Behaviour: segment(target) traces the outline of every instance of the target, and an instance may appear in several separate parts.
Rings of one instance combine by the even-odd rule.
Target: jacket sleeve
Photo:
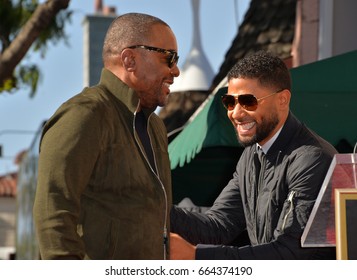
[[[274,237],[272,241],[267,243],[254,246],[237,247],[229,246],[223,246],[199,245],[196,252],[196,259],[256,259],[260,260],[269,259],[301,259],[316,258],[320,259],[333,257],[333,253],[331,248],[302,248],[300,242],[301,236],[306,224],[330,163],[331,158],[320,151],[303,150],[299,152],[294,159],[290,163],[287,169],[286,182],[288,190],[288,194],[285,200],[276,229],[274,231]]]
[[[38,177],[36,194],[33,212],[36,231],[40,252],[42,259],[82,259],[86,256],[83,242],[77,232],[77,226],[79,222],[81,195],[87,185],[100,148],[101,126],[101,116],[96,116],[89,104],[82,104],[78,106],[64,104],[45,125],[40,147]]]
[[[267,259],[301,259],[316,258],[320,259],[333,257],[333,253],[331,248],[301,248],[300,239],[330,163],[331,157],[324,154],[320,151],[311,151],[307,150],[300,153],[292,160],[287,168],[286,181],[288,192],[276,227],[274,231],[274,237],[270,242],[253,246],[236,247],[224,245],[228,243],[221,242],[231,240],[222,238],[214,238],[215,234],[222,236],[231,236],[228,232],[233,231],[233,235],[237,234],[237,227],[242,226],[241,221],[245,219],[242,216],[241,204],[236,204],[240,199],[238,190],[231,185],[235,183],[234,177],[219,197],[205,219],[199,218],[210,225],[203,227],[196,223],[192,228],[192,223],[187,223],[185,219],[181,220],[188,227],[191,234],[182,237],[193,240],[192,235],[197,235],[210,236],[210,238],[195,241],[206,244],[198,244],[196,251],[196,259],[256,259],[260,260]],[[221,228],[218,230],[212,226],[213,221],[219,221]],[[230,195],[234,195],[238,196],[233,199]],[[200,226],[202,231],[196,229]],[[212,215],[215,217],[208,217]]]
[[[235,173],[234,177],[223,190],[210,209],[204,213],[194,213],[174,206],[171,212],[171,230],[174,232],[179,234],[193,244],[203,243],[208,244],[229,244],[246,228],[245,224],[244,213],[239,189],[237,185],[238,175]]]

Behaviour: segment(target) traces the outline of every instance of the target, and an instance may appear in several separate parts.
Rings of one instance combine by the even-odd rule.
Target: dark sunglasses
[[[256,110],[258,106],[258,102],[263,99],[267,98],[273,95],[282,91],[284,90],[282,89],[267,95],[260,98],[256,98],[253,94],[243,94],[239,95],[235,94],[226,94],[221,97],[224,107],[228,110],[233,110],[238,103],[246,110],[249,111],[254,111]]]
[[[167,55],[167,61],[169,68],[171,68],[175,65],[173,64],[177,64],[179,57],[176,51],[159,48],[150,46],[142,45],[133,45],[135,46],[130,46],[126,48],[134,49],[139,48],[144,49],[149,51],[153,51]]]

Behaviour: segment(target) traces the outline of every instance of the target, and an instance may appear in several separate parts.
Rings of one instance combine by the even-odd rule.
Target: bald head
[[[138,13],[130,13],[119,16],[112,23],[108,29],[104,42],[102,55],[103,59],[104,67],[109,63],[111,57],[115,57],[119,55],[122,50],[126,47],[139,44],[144,44],[149,41],[149,37],[151,32],[152,26],[159,24],[163,25],[168,26],[165,22],[158,18],[150,15]]]

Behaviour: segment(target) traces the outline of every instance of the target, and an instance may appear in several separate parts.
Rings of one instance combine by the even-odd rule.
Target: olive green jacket
[[[63,104],[49,120],[44,127],[40,148],[38,180],[34,209],[34,220],[42,259],[165,259],[167,254],[167,247],[165,243],[169,225],[169,212],[172,202],[170,166],[167,148],[167,135],[165,127],[160,118],[151,111],[144,112],[148,119],[148,129],[155,160],[157,176],[149,164],[144,149],[134,128],[135,114],[139,101],[137,94],[108,70],[103,69],[100,84],[86,89]]]

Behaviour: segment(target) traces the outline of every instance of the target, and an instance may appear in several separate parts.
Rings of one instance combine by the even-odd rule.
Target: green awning
[[[294,114],[309,127],[332,144],[337,145],[343,138],[353,147],[357,140],[357,51],[347,53],[291,69],[292,81],[293,81],[292,92],[291,109]]]
[[[293,92],[299,92],[319,94],[332,93],[340,92],[344,94],[357,94],[357,51],[353,51],[347,53],[322,60],[297,67],[290,70],[293,82]]]

